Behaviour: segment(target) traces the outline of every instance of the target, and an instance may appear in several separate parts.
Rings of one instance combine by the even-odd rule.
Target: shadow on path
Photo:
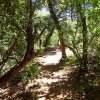
[[[61,57],[61,53],[59,49],[54,49],[52,53],[52,51],[45,52],[43,56],[35,59],[35,61],[39,62],[41,66],[41,75],[37,78],[29,81],[28,84],[24,84],[23,86],[19,87],[16,86],[16,89],[15,87],[11,90],[10,88],[10,92],[9,96],[11,96],[11,99],[0,99],[3,100],[100,100],[100,99],[90,98],[92,99],[86,99],[86,94],[80,90],[80,86],[79,82],[80,82],[77,76],[77,72],[75,70],[75,66],[65,65],[63,69],[59,63],[60,57]],[[32,95],[34,94],[36,95],[36,99],[32,99]],[[70,56],[70,53],[69,54]]]

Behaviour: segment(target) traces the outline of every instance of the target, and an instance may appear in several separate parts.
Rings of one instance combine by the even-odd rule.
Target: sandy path
[[[10,93],[13,97],[15,97],[13,96],[17,94],[17,89],[19,90],[19,92],[18,93],[23,97],[28,99],[26,100],[30,100],[29,97],[28,92],[34,94],[36,94],[38,96],[38,100],[72,100],[72,92],[70,86],[73,82],[70,82],[69,74],[72,72],[72,66],[66,66],[66,68],[65,69],[60,67],[59,62],[61,58],[61,51],[58,49],[54,49],[56,50],[52,50],[45,53],[44,56],[37,58],[35,58],[36,61],[40,63],[42,68],[41,75],[37,78],[29,81],[29,82],[25,87],[25,89],[22,93],[20,93],[21,91],[19,89],[20,89],[22,88],[15,87],[17,88],[12,90],[9,91],[14,91]],[[68,57],[69,56],[73,55],[71,51],[68,49],[66,49],[66,53]],[[27,92],[24,94],[23,92]],[[20,100],[22,99],[18,99],[16,100]],[[26,96],[27,93],[28,96]],[[7,98],[6,100],[8,100]],[[23,98],[22,100],[24,100]]]
[[[58,49],[55,50],[45,54],[43,57],[36,58],[36,59],[42,66],[42,72],[41,76],[36,79],[32,81],[26,86],[26,90],[28,90],[28,89],[32,92],[38,95],[38,100],[66,100],[72,98],[71,92],[67,92],[70,91],[66,89],[66,86],[68,79],[69,81],[68,77],[69,73],[73,72],[72,71],[72,67],[71,66],[67,66],[67,68],[65,69],[60,68],[59,66],[59,62],[61,58],[61,51]],[[66,54],[67,56],[71,56],[74,54],[68,49],[66,49]],[[33,88],[34,86],[35,88],[35,89]]]
[[[34,59],[36,60],[43,66],[51,65],[55,65],[59,64],[61,57],[61,51],[59,49],[55,49],[57,50],[46,52],[48,53],[44,53],[46,54],[41,57]],[[66,53],[67,57],[72,56],[73,56],[73,54],[67,47],[66,49]]]

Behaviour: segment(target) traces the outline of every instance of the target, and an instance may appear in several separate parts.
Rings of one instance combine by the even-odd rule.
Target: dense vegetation
[[[14,77],[19,74],[19,72],[23,71],[23,80],[28,80],[28,78],[34,76],[32,77],[38,76],[40,70],[37,69],[38,64],[34,63],[34,58],[40,56],[44,51],[48,50],[49,47],[53,46],[57,47],[59,43],[59,49],[60,47],[62,53],[62,57],[60,63],[64,63],[64,64],[68,63],[77,66],[75,70],[77,73],[77,77],[80,82],[83,81],[85,82],[85,85],[82,85],[80,88],[86,92],[90,89],[94,89],[94,93],[97,90],[95,89],[100,88],[100,1],[98,0],[0,0],[0,87],[2,88],[7,85],[10,80]],[[72,58],[67,57],[65,52],[65,48],[69,48],[73,53],[74,54]],[[95,100],[100,100],[98,99],[92,99]],[[94,77],[92,80],[92,76]]]

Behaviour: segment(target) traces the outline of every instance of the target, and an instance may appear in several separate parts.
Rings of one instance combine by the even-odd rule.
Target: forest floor
[[[41,57],[35,58],[35,61],[39,62],[41,66],[41,75],[35,79],[31,80],[26,84],[22,85],[16,85],[13,87],[8,89],[3,95],[0,100],[90,100],[85,98],[85,93],[81,92],[78,87],[79,87],[79,83],[76,77],[77,77],[77,74],[75,72],[75,66],[66,64],[64,66],[59,63],[61,58],[61,53],[59,49],[56,49],[54,48],[50,50],[44,53],[45,54]],[[67,56],[73,55],[72,52],[68,49],[66,49],[66,52]],[[99,100],[97,99],[89,99],[92,100]],[[33,95],[34,99],[32,99],[32,97]],[[8,96],[9,94],[9,98]]]

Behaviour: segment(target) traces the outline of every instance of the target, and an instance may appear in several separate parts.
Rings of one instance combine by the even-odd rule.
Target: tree
[[[99,22],[100,19],[99,14],[100,14],[99,10],[100,4],[99,0],[92,1],[84,0],[34,0],[36,1],[29,0],[23,1],[25,0],[14,0],[16,1],[11,0],[7,1],[8,0],[1,0],[0,3],[0,13],[1,11],[0,18],[0,69],[1,74],[0,81],[0,86],[2,86],[13,76],[24,68],[28,63],[34,59],[35,55],[35,45],[39,45],[39,40],[41,46],[41,39],[43,42],[46,48],[49,42],[48,40],[52,39],[52,35],[54,34],[55,30],[57,30],[59,39],[60,41],[62,54],[62,58],[64,58],[66,54],[65,53],[65,47],[68,47],[74,54],[78,63],[78,67],[80,71],[81,72],[85,73],[88,69],[88,64],[89,66],[88,59],[88,54],[92,54],[93,56],[93,51],[95,51],[97,55],[98,54],[99,48],[99,42],[96,41],[99,40],[100,33],[99,35],[99,31],[100,27]],[[47,6],[47,11],[45,11],[50,13],[46,15],[40,14],[35,13],[41,11],[46,8]],[[96,46],[93,45],[95,44]],[[8,70],[7,68],[8,65]],[[3,70],[6,69],[5,71]]]
[[[9,82],[10,77],[11,79],[12,77],[13,76],[26,66],[32,59],[33,61],[34,55],[35,57],[34,52],[34,35],[32,27],[32,18],[34,11],[33,13],[33,9],[32,0],[30,0],[27,2],[29,6],[29,10],[28,14],[29,12],[28,21],[25,32],[26,34],[26,40],[27,46],[25,55],[23,59],[12,68],[5,74],[0,78],[0,86],[1,86],[5,85],[8,80]]]
[[[64,41],[63,34],[62,30],[57,17],[53,9],[53,5],[51,0],[48,0],[48,5],[51,16],[52,20],[53,20],[56,27],[58,31],[59,35],[60,42],[61,46],[62,54],[62,58],[65,58],[66,55],[65,50],[65,45]]]

